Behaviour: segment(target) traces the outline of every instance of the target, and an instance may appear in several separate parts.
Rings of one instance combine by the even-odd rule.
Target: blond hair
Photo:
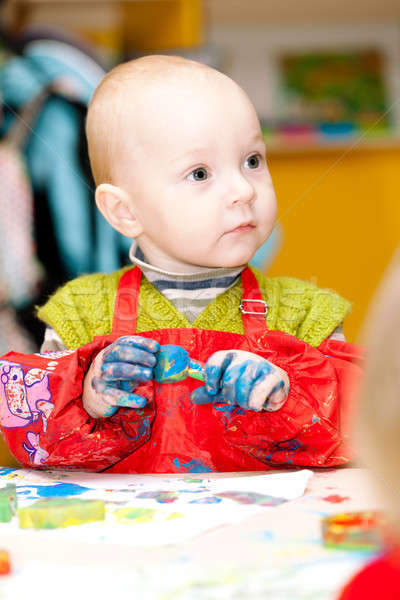
[[[211,74],[226,77],[208,66],[194,61],[175,56],[152,55],[133,60],[119,65],[113,69],[105,76],[96,89],[90,101],[86,121],[86,132],[91,166],[96,185],[103,183],[114,183],[116,165],[125,147],[126,139],[131,134],[126,130],[127,114],[134,112],[135,102],[139,101],[144,89],[150,89],[152,85],[162,81],[174,83],[178,77],[196,77],[201,73],[207,75]]]
[[[372,467],[376,478],[388,502],[393,515],[394,524],[400,533],[400,361],[400,248],[387,271],[381,284],[368,317],[364,339],[367,349],[366,371],[360,398],[360,407],[356,427],[356,437],[361,454],[368,466]]]

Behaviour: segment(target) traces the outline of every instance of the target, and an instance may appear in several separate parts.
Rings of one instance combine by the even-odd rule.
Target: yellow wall
[[[355,341],[372,295],[389,260],[399,241],[400,221],[400,147],[344,150],[318,150],[299,153],[272,152],[269,163],[279,202],[279,215],[284,237],[281,250],[268,272],[271,276],[288,275],[311,281],[322,287],[334,289],[354,303],[352,313],[345,321],[345,333],[349,341]]]
[[[167,50],[174,48],[192,46],[203,42],[203,8],[201,0],[151,0],[137,0],[133,2],[125,2],[121,4],[123,26],[125,46],[127,51],[138,51],[147,52],[157,50]]]

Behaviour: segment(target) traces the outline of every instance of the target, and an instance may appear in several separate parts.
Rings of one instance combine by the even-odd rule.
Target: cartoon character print
[[[23,373],[21,368],[14,366],[4,366],[1,381],[3,384],[9,407],[11,413],[23,419],[27,419],[31,413],[31,412],[26,399],[26,389],[24,384]]]
[[[51,352],[52,351],[40,353],[35,353],[35,356],[42,357],[48,359],[48,358],[55,359],[61,358],[69,355],[74,353],[76,351],[74,350],[61,350],[63,351],[59,351]]]
[[[28,453],[31,464],[35,465],[39,465],[44,464],[49,455],[47,451],[40,447],[40,434],[36,434],[33,432],[28,432],[26,436],[26,441],[22,445],[26,452]]]
[[[46,432],[47,427],[47,423],[54,406],[51,400],[52,396],[49,387],[49,381],[48,374],[45,370],[38,368],[28,369],[25,373],[21,365],[14,363],[3,363],[1,367],[0,382],[0,423],[3,428],[16,428],[25,427],[37,421],[41,417],[43,426],[43,432]]]

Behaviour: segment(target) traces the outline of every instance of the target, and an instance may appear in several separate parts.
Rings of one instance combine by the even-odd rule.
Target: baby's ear
[[[122,188],[110,184],[102,183],[96,189],[95,198],[97,206],[101,213],[111,226],[122,234],[130,238],[134,238],[141,234],[143,229],[136,217],[128,195]]]

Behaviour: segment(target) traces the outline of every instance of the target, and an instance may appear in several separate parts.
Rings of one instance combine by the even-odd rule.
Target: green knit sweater
[[[292,278],[268,278],[256,269],[251,267],[258,281],[262,296],[268,306],[267,325],[269,329],[283,331],[299,338],[316,347],[341,323],[350,310],[350,303],[338,295],[327,290],[320,289],[309,283]],[[130,266],[109,274],[93,274],[80,277],[69,282],[58,290],[38,311],[38,317],[54,329],[59,335],[67,348],[74,349],[92,341],[95,336],[111,334],[116,293],[120,277]],[[142,277],[138,306],[137,333],[156,329],[171,328],[194,328],[243,333],[242,316],[238,308],[242,297],[242,286],[240,277],[234,286],[224,292],[211,302],[192,324],[144,277]]]

